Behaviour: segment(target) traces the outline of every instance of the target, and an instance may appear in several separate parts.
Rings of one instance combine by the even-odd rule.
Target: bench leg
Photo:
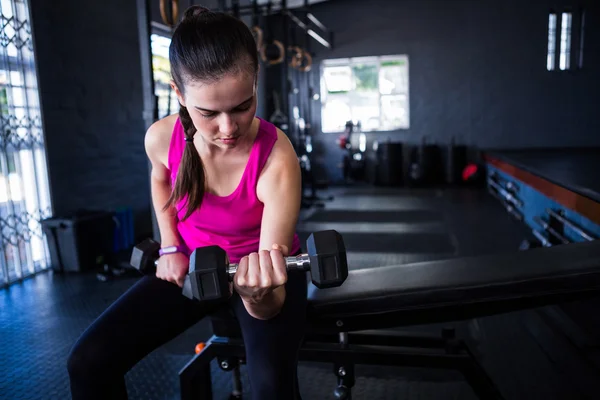
[[[179,373],[180,380],[181,400],[212,400],[211,361],[215,356],[214,347],[210,342],[207,346],[189,362],[183,368]]]
[[[213,336],[207,343],[206,347],[183,367],[179,373],[182,400],[212,400],[211,361],[217,357],[241,359],[245,356],[244,346],[242,340]],[[234,377],[239,383],[239,388],[241,392],[241,382],[238,368],[236,376],[236,371],[234,371]],[[222,364],[220,368],[229,369]]]

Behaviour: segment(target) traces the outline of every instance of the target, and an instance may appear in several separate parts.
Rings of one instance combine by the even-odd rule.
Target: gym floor
[[[314,230],[334,228],[344,235],[351,269],[465,256],[517,251],[520,243],[529,234],[524,226],[513,220],[487,192],[475,190],[393,189],[350,187],[330,190],[335,199],[322,208],[314,208],[303,213],[297,229],[303,239]],[[94,274],[57,275],[49,271],[0,291],[0,368],[0,398],[13,400],[30,399],[69,399],[69,383],[65,365],[69,349],[80,334],[105,308],[134,283],[136,278],[121,278],[105,282],[98,281]],[[600,370],[599,329],[576,318],[587,309],[598,309],[596,304],[587,302],[508,314],[452,324],[477,354],[481,362],[507,399],[590,399],[599,392]],[[453,372],[395,367],[375,367],[357,366],[358,378],[353,393],[353,399],[475,399],[473,392],[459,374]],[[140,362],[125,376],[130,399],[179,399],[178,372],[193,355],[195,344],[211,337],[209,321],[199,321],[196,325]],[[299,367],[300,388],[304,399],[332,398],[336,381],[331,364],[301,363]],[[227,399],[231,388],[231,377],[213,363],[213,390],[215,399]],[[442,326],[418,326],[403,331],[437,333]],[[248,387],[245,370],[242,366],[243,383]]]

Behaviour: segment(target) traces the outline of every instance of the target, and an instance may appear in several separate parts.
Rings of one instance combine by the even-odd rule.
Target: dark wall
[[[410,67],[410,130],[369,134],[369,143],[375,139],[419,143],[424,136],[428,141],[445,144],[453,137],[459,143],[485,148],[549,147],[600,145],[600,121],[596,113],[600,106],[600,15],[598,2],[583,0],[494,1],[490,0],[409,0],[389,1],[335,0],[312,6],[312,11],[335,35],[335,49],[329,50],[313,42],[316,67],[321,59],[379,55],[408,54]],[[568,6],[586,8],[584,66],[582,70],[547,72],[546,65],[548,12],[552,8],[561,11]],[[316,160],[334,182],[342,178],[338,166],[343,153],[335,145],[338,134],[318,134],[315,139]],[[320,104],[313,101],[313,127],[320,133]],[[320,70],[317,66],[311,76],[315,88],[319,87]],[[578,29],[574,29],[574,41],[578,35]]]
[[[84,8],[78,1],[64,0],[58,8],[54,3],[41,0],[30,0],[44,122],[50,182],[55,215],[65,215],[80,209],[101,209],[112,210],[122,206],[130,206],[135,210],[137,233],[151,231],[150,198],[147,159],[144,148],[145,127],[143,117],[143,98],[136,2],[124,2],[120,0],[101,0],[87,1]]]

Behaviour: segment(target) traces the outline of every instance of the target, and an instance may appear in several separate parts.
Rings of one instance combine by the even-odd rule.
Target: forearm
[[[285,287],[281,286],[262,298],[260,301],[253,301],[250,299],[242,299],[248,313],[254,318],[262,320],[267,320],[272,318],[279,314],[285,301],[286,294]]]
[[[153,178],[151,180],[151,190],[152,200],[160,233],[161,241],[161,246],[179,245],[182,241],[177,229],[176,212],[174,207],[164,210],[164,206],[167,202],[169,198],[171,189],[169,183]]]

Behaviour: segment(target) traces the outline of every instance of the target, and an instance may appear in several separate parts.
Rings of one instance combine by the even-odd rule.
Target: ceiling
[[[304,1],[306,0],[287,0],[287,8],[294,8],[303,7],[304,5]],[[323,2],[329,0],[309,0],[309,5],[310,5]],[[258,0],[258,5],[266,4],[270,1],[268,0]],[[240,0],[240,4],[249,4],[252,2],[248,0],[245,1],[243,0]],[[274,5],[280,3],[280,1],[273,1]]]
[[[217,10],[219,7],[219,0],[179,0],[178,4],[180,14],[184,12],[188,7],[195,4],[204,6],[208,8]],[[156,24],[163,24],[159,9],[160,0],[146,0],[149,2],[151,11],[151,20]],[[287,0],[287,8],[290,9],[302,7],[304,6],[304,0]],[[252,0],[239,0],[240,6],[247,6],[252,4]],[[273,10],[277,10],[280,8],[281,0],[272,1],[273,6]],[[309,0],[309,5],[320,3],[332,0]],[[266,5],[270,0],[257,0],[259,5]],[[231,7],[231,0],[225,0],[228,7]]]

